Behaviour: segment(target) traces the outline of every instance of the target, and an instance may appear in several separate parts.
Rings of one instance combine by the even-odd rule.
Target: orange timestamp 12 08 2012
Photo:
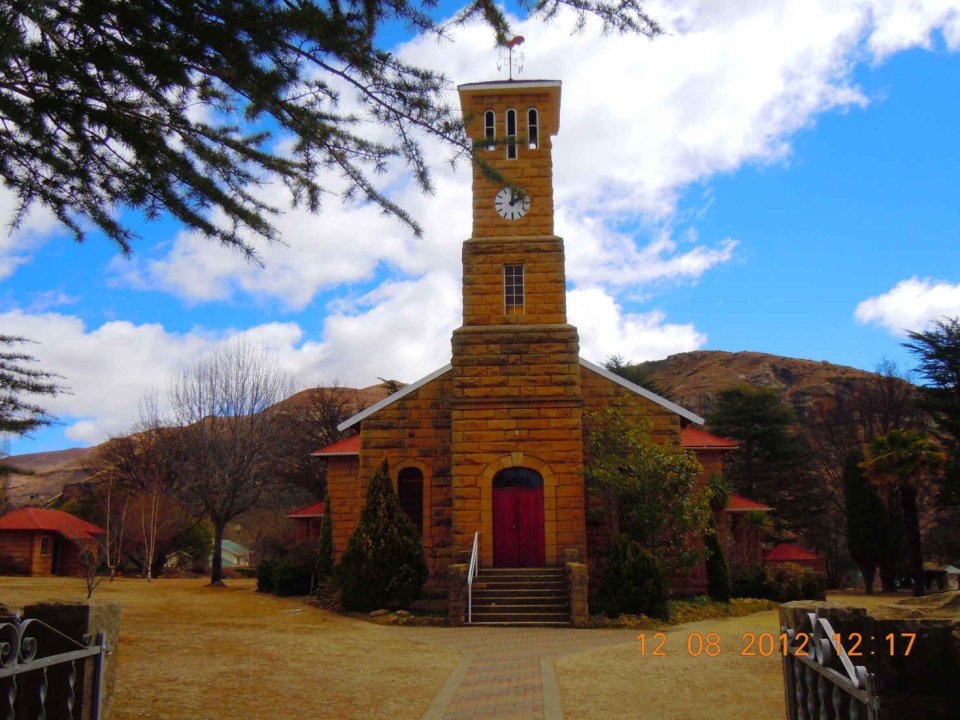
[[[724,649],[720,635],[715,632],[691,632],[686,635],[686,642],[677,644],[666,632],[656,632],[651,634],[641,633],[637,635],[641,655],[656,657],[679,655],[683,652],[692,657],[730,655],[771,657],[776,654],[786,655],[790,648],[796,656],[807,656],[811,654],[809,647],[812,637],[809,633],[797,632],[791,642],[786,633],[775,634],[766,632],[758,633],[747,632],[742,634],[738,647]],[[840,633],[834,634],[831,639],[839,653],[843,648],[849,657],[860,657],[880,654],[909,656],[916,639],[916,633],[889,633],[878,638],[873,636],[869,637],[871,647],[876,649],[865,650],[863,646],[864,636],[860,633],[852,632],[844,635]]]

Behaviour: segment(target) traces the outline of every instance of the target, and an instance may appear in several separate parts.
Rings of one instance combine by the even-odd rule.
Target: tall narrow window
[[[524,311],[524,276],[523,265],[504,265],[504,288],[505,314],[509,317],[519,317],[523,315]]]
[[[405,512],[420,534],[423,535],[423,472],[415,467],[401,469],[398,475],[398,498],[401,509]]]
[[[492,110],[487,110],[484,114],[484,136],[487,142],[486,149],[489,151],[493,150],[495,146],[495,112]]]
[[[516,141],[517,133],[517,114],[515,109],[508,109],[506,112],[506,127],[507,159],[517,159],[517,145]]]
[[[528,145],[529,149],[537,149],[539,145],[538,111],[534,108],[530,108],[528,111]]]

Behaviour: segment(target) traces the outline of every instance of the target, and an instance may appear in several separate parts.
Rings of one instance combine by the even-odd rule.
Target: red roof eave
[[[690,449],[732,450],[738,447],[738,442],[714,435],[700,429],[688,426],[681,429],[681,443],[682,447]]]
[[[756,501],[734,494],[730,494],[725,509],[726,512],[736,512],[759,511],[767,512],[773,510],[770,507]]]
[[[312,456],[326,457],[333,456],[350,456],[359,455],[360,447],[360,435],[357,434],[334,443],[326,447],[311,453]]]
[[[299,509],[298,509],[286,515],[287,518],[307,518],[320,517],[324,516],[325,506],[324,500]]]
[[[105,534],[105,530],[88,522],[70,514],[59,510],[32,508],[21,508],[0,517],[0,531],[54,532],[70,540],[92,540],[97,536]]]

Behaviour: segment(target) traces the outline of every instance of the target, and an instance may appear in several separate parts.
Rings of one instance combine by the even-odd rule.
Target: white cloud
[[[887,293],[861,301],[855,309],[855,318],[862,324],[874,323],[886,328],[897,335],[905,335],[907,331],[921,331],[928,322],[947,316],[960,316],[960,284],[953,284],[943,281],[913,277],[899,283]]]
[[[578,328],[582,356],[601,364],[610,355],[619,355],[630,361],[637,362],[662,358],[671,354],[696,350],[706,343],[707,338],[691,324],[676,324],[666,323],[664,313],[657,311],[642,313],[625,313],[612,296],[599,287],[568,292],[568,311],[569,321]]]
[[[0,281],[14,273],[19,266],[29,263],[33,252],[55,232],[62,229],[51,212],[40,205],[34,205],[15,230],[10,226],[16,214],[18,204],[15,192],[0,184]]]

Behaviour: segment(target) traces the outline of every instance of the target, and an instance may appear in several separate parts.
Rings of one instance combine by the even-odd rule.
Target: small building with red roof
[[[325,509],[325,501],[320,501],[289,513],[285,516],[294,521],[295,542],[309,541],[315,543],[319,541],[320,530]]]
[[[34,508],[21,508],[0,517],[0,560],[5,566],[18,569],[29,576],[64,575],[78,575],[82,573],[82,553],[87,548],[96,547],[101,536],[106,535],[103,529],[63,511]]]
[[[763,554],[763,564],[768,565],[779,565],[792,564],[810,568],[815,572],[821,573],[825,572],[825,562],[822,557],[796,544],[781,543]]]

